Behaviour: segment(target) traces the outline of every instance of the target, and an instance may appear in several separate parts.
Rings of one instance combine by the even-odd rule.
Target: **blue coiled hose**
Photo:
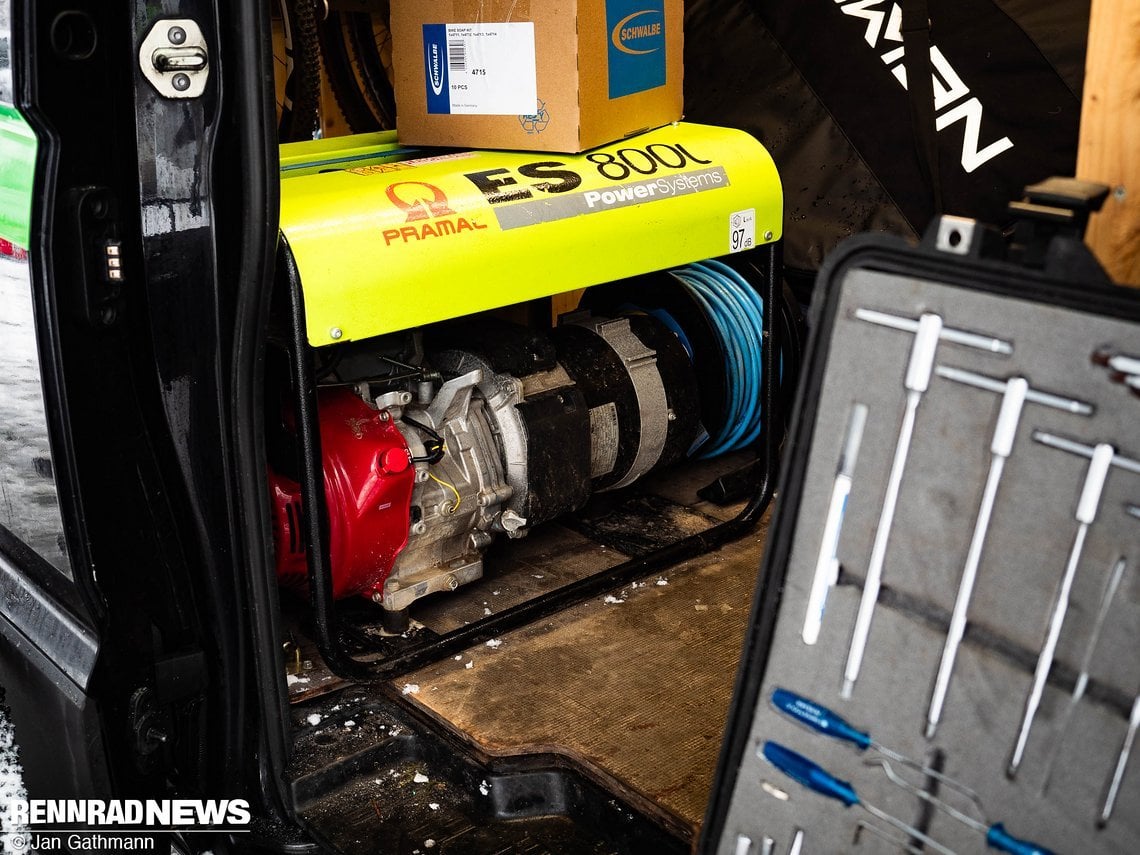
[[[762,331],[764,304],[754,288],[735,270],[717,260],[708,260],[672,270],[671,274],[682,283],[701,308],[715,332],[723,354],[726,383],[726,404],[722,427],[693,453],[696,458],[707,459],[746,447],[757,440],[761,431],[763,366],[762,361]]]

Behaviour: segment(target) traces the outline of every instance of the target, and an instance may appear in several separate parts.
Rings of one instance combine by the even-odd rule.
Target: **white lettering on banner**
[[[722,170],[718,168],[697,173],[657,179],[646,183],[620,185],[612,189],[586,191],[583,196],[587,209],[593,209],[600,206],[615,206],[641,199],[655,198],[661,196],[667,197],[675,194],[696,191],[721,184],[726,180]]]
[[[960,120],[965,119],[965,127],[962,151],[962,166],[968,174],[972,172],[989,160],[1013,147],[1013,143],[1005,136],[980,150],[978,149],[982,117],[982,106],[978,98],[974,97],[939,115],[936,120],[936,128],[940,130]]]
[[[105,826],[144,826],[153,830],[184,826],[248,826],[251,820],[251,810],[248,801],[243,799],[204,800],[192,799],[128,800],[12,799],[0,803],[0,828],[7,830],[56,824],[81,825],[93,828]]]
[[[976,96],[965,100],[971,91],[937,45],[930,45],[930,55],[937,132],[963,121],[963,136],[960,163],[965,172],[971,173],[992,159],[1015,146],[1006,135],[982,147],[983,106]],[[888,42],[897,44],[881,54],[881,59],[903,88],[907,88],[901,28],[902,9],[896,1],[886,7],[887,0],[833,0],[844,14],[867,21],[863,39],[871,48],[878,50]]]

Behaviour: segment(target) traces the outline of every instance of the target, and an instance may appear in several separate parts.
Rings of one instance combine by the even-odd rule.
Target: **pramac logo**
[[[662,45],[659,41],[664,31],[664,20],[662,11],[651,9],[644,9],[628,15],[621,19],[611,30],[611,40],[614,47],[624,53],[634,55],[651,54],[661,49]]]
[[[389,199],[398,207],[407,212],[407,222],[451,215],[456,213],[449,205],[447,195],[437,186],[425,182],[415,181],[405,181],[390,185],[386,192]],[[415,187],[420,189],[409,191],[399,191],[398,188]]]
[[[416,223],[398,228],[388,228],[383,230],[384,243],[389,246],[396,240],[405,243],[486,229],[486,224],[480,223],[473,218],[461,216],[451,207],[447,196],[439,187],[425,182],[415,181],[393,183],[385,190],[389,200],[398,208],[406,213],[405,223]]]

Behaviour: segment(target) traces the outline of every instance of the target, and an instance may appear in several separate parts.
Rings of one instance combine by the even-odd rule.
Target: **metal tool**
[[[935,372],[942,378],[1002,394],[1002,401],[990,444],[991,462],[953,609],[952,614],[928,708],[925,737],[932,740],[939,725],[957,655],[966,628],[968,611],[1005,462],[1012,452],[1025,403],[1029,402],[1086,416],[1094,413],[1094,406],[1085,402],[1033,389],[1022,376],[1001,380],[957,368],[938,366]]]
[[[796,828],[793,839],[788,851],[788,855],[801,855],[802,848],[805,834],[802,828]]]
[[[983,835],[989,848],[1017,855],[1052,855],[1051,851],[1037,844],[1014,837],[1005,828],[1002,822],[993,823],[978,820],[965,814],[921,787],[917,787],[895,772],[891,766],[889,761],[881,758],[875,758],[863,762],[880,766],[891,782],[949,816]]]
[[[953,328],[943,328],[939,338],[948,342],[988,351],[1000,355],[1007,356],[1013,354],[1013,346],[1010,342],[994,337]],[[890,314],[870,309],[859,308],[854,311],[854,316],[858,319],[885,327],[913,333],[918,332],[920,320]]]
[[[924,314],[917,321],[859,308],[854,317],[868,322],[913,332],[915,336],[904,380],[906,392],[905,406],[871,554],[848,653],[841,692],[842,698],[849,698],[859,674],[879,593],[886,552],[919,404],[931,378],[936,351],[941,339],[1002,354],[1012,353],[1012,344],[995,338],[944,327],[941,316],[931,313]]]
[[[858,729],[829,709],[786,689],[777,688],[772,691],[771,703],[779,710],[798,722],[817,732],[853,744],[861,751],[872,749],[883,755],[918,771],[962,795],[975,805],[980,815],[984,815],[980,798],[975,791],[941,772],[893,750],[872,739],[869,733]]]
[[[1035,430],[1032,436],[1034,440],[1048,446],[1088,459],[1092,458],[1095,447],[1087,445],[1078,441],[1043,431]],[[1115,452],[1110,464],[1134,474],[1140,474],[1140,460],[1133,459],[1119,454]]]
[[[1107,443],[1092,446],[1040,431],[1034,431],[1033,438],[1037,442],[1090,459],[1075,515],[1078,525],[1063,576],[1054,601],[1046,637],[1039,655],[1019,731],[1007,769],[1007,777],[1014,778],[1022,761],[1030,732],[1055,653],[1057,644],[1067,611],[1072,587],[1088,530],[1096,518],[1104,486],[1110,467],[1115,466],[1140,474],[1140,462],[1117,454],[1113,446]]]
[[[1097,826],[1103,828],[1111,817],[1119,792],[1137,730],[1140,726],[1140,693],[1133,702],[1128,727],[1112,774],[1109,779],[1101,809],[1097,821]]]
[[[884,840],[902,849],[910,855],[924,855],[924,851],[905,838],[892,834],[888,831],[864,819],[859,819],[856,824],[856,828],[852,840],[852,845],[857,845],[863,829]]]
[[[760,855],[774,855],[775,851],[775,841],[772,837],[766,836],[761,841]]]
[[[1140,357],[1132,356],[1105,349],[1101,349],[1092,354],[1092,361],[1096,364],[1107,367],[1117,374],[1127,376],[1140,376]]]
[[[1126,563],[1125,557],[1121,556],[1114,563],[1108,575],[1102,594],[1100,603],[1080,666],[1080,670],[1071,696],[1057,729],[1057,735],[1047,765],[1041,790],[1042,794],[1047,793],[1056,761],[1060,753],[1071,718],[1075,711],[1087,688],[1092,658],[1095,652],[1104,623],[1122,578]]]
[[[838,800],[846,807],[859,806],[875,817],[903,832],[943,855],[957,855],[954,851],[935,840],[923,832],[900,819],[861,799],[850,783],[838,779],[807,758],[775,742],[766,741],[762,749],[763,756],[778,769],[807,788],[830,798]]]
[[[822,540],[810,590],[801,637],[806,645],[814,645],[818,639],[828,594],[837,581],[839,567],[838,546],[854,471],[868,413],[867,405],[855,402],[851,408],[824,527]]]
[[[1126,385],[1134,395],[1140,396],[1140,357],[1115,352],[1108,349],[1100,349],[1092,354],[1092,363],[1109,368],[1111,381]]]
[[[1140,358],[1123,354],[1116,354],[1108,359],[1107,365],[1115,371],[1122,374],[1133,375],[1140,375]]]
[[[734,855],[750,855],[752,848],[752,842],[751,838],[743,834],[738,834],[734,850]],[[766,842],[772,838],[765,838]]]

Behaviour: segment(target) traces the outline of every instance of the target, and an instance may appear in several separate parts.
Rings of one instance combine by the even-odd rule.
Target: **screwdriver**
[[[891,825],[925,844],[943,855],[957,855],[954,851],[944,846],[916,828],[862,800],[850,784],[835,777],[807,758],[773,741],[766,741],[762,750],[763,756],[779,770],[809,789],[843,803],[845,807],[859,806],[875,817]]]
[[[859,806],[875,817],[891,825],[934,850],[945,855],[956,855],[953,851],[918,829],[862,799],[849,782],[843,781],[832,775],[809,759],[773,741],[766,741],[762,750],[764,757],[781,771],[809,789],[843,803],[846,807]],[[988,848],[1014,855],[1054,855],[1049,850],[1014,837],[1006,832],[1002,823],[996,823],[987,828],[979,823],[979,830],[983,831]]]
[[[817,642],[829,591],[837,583],[839,564],[837,554],[840,535],[849,495],[852,485],[852,479],[869,409],[865,404],[854,403],[851,410],[824,527],[824,531],[809,596],[802,632],[804,644],[813,645]]]
[[[776,708],[798,722],[818,732],[855,745],[861,752],[870,748],[891,759],[910,767],[960,793],[973,803],[981,813],[981,802],[976,792],[957,781],[934,769],[884,746],[872,739],[869,733],[858,729],[829,709],[786,689],[776,688],[772,694],[771,701]]]

